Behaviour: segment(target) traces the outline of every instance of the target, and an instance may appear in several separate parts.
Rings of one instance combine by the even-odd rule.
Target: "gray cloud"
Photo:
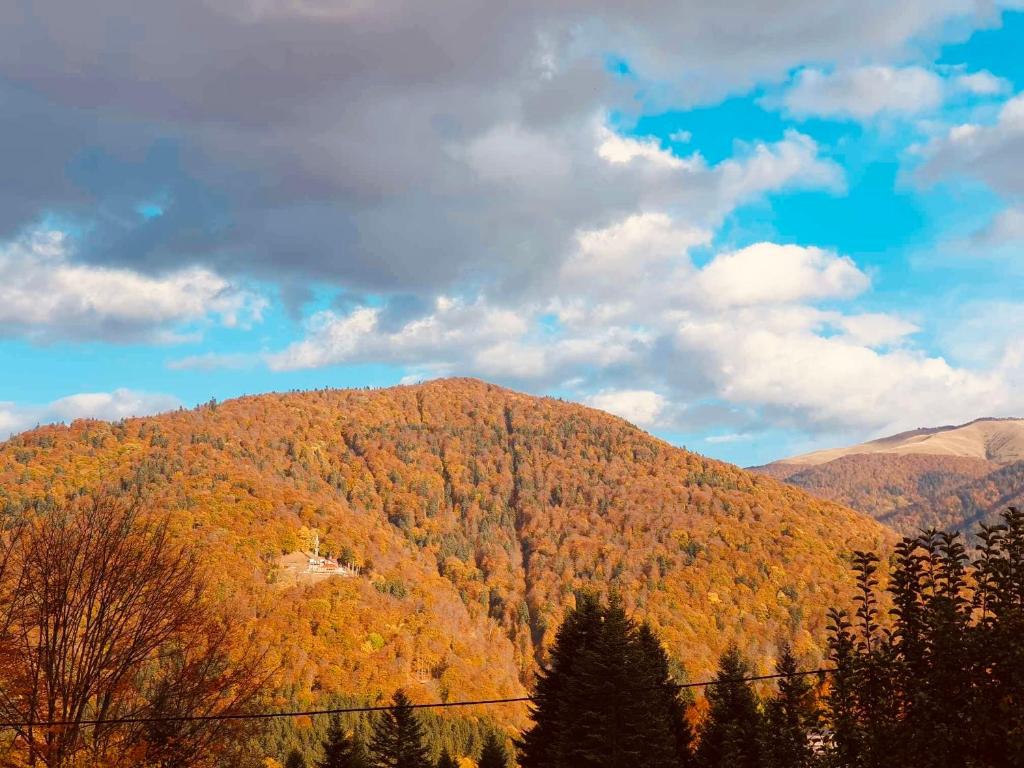
[[[1018,171],[1024,159],[1024,92],[1006,101],[1002,106],[995,122],[991,125],[963,124],[951,128],[946,135],[934,140],[924,149],[925,161],[920,173],[925,180],[933,182],[949,176],[968,176],[982,181],[998,192],[1015,199],[1024,198],[1024,179]]]
[[[19,183],[0,190],[0,236],[10,237],[49,213],[90,222],[79,258],[153,273],[195,262],[222,272],[293,281],[322,280],[355,290],[429,294],[455,285],[493,282],[495,293],[523,290],[565,253],[575,230],[602,226],[669,194],[645,177],[594,158],[588,133],[602,112],[706,101],[783,75],[796,64],[903,56],[959,19],[965,30],[993,19],[990,4],[981,0],[869,0],[852,15],[842,0],[787,0],[783,7],[744,0],[675,3],[475,2],[220,0],[149,4],[107,0],[81,5],[44,0],[0,6],[0,163]],[[623,56],[635,74],[623,80],[604,70],[606,55]],[[163,215],[144,218],[136,208],[147,201],[160,205]]]

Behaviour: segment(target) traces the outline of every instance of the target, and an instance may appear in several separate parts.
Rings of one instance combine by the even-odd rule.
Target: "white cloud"
[[[639,161],[655,168],[673,170],[703,165],[703,162],[698,154],[685,161],[662,147],[656,138],[637,138],[627,137],[603,127],[601,134],[601,139],[597,147],[598,156],[610,163],[618,165],[628,164]]]
[[[396,330],[390,330],[381,325],[381,309],[361,307],[346,315],[340,315],[332,311],[323,311],[313,316],[309,322],[307,338],[267,358],[270,368],[277,370],[308,368],[365,360],[374,360],[418,364],[439,361],[453,354],[461,356],[480,352],[494,345],[519,339],[527,330],[527,323],[516,312],[492,306],[480,299],[471,303],[443,296],[438,298],[429,314],[406,323]]]
[[[580,399],[647,427],[682,428],[705,417],[684,404],[702,401],[750,414],[737,423],[745,434],[768,425],[821,429],[894,429],[968,418],[982,412],[1011,411],[1020,400],[1021,367],[1007,351],[995,363],[977,370],[961,367],[916,348],[911,339],[919,326],[893,314],[859,312],[853,300],[870,286],[869,277],[848,258],[820,248],[764,242],[717,255],[702,269],[693,264],[688,251],[707,240],[663,213],[639,213],[601,228],[578,232],[575,251],[542,292],[504,308],[482,294],[471,300],[439,299],[427,314],[390,329],[382,325],[380,309],[361,308],[345,315],[320,314],[311,325],[306,338],[269,358],[272,367],[282,369],[371,360],[407,365],[419,375],[464,374],[503,379],[533,388],[557,386],[579,392]],[[553,315],[557,326],[545,328]]]
[[[907,336],[920,330],[918,326],[901,318],[882,313],[869,313],[865,314],[844,316],[838,319],[837,323],[843,330],[849,340],[856,344],[874,348],[888,346],[902,342]]]
[[[823,159],[818,156],[818,146],[812,138],[793,130],[787,130],[784,140],[773,144],[757,143],[748,156],[728,160],[715,167],[718,172],[724,199],[736,205],[771,191],[794,187],[817,188],[840,192],[846,188],[843,169],[833,161]]]
[[[591,298],[606,291],[621,296],[623,278],[635,281],[652,272],[664,277],[679,269],[689,270],[688,252],[691,248],[710,243],[711,233],[706,230],[679,226],[666,214],[661,211],[630,215],[607,228],[577,232],[577,249],[565,262],[560,273],[563,285],[571,286],[576,292],[584,292]]]
[[[589,134],[588,156],[601,158],[623,185],[634,185],[651,204],[649,211],[627,213],[607,225],[577,229],[565,253],[557,253],[545,264],[548,271],[527,297],[502,297],[503,306],[490,297],[438,298],[431,310],[396,327],[383,323],[381,308],[361,307],[347,313],[322,311],[309,320],[305,338],[266,358],[274,370],[306,368],[365,360],[383,361],[451,370],[459,360],[481,373],[522,378],[552,376],[568,366],[580,365],[587,354],[599,365],[620,365],[635,357],[649,335],[635,313],[661,311],[688,289],[686,281],[692,270],[689,249],[710,243],[711,231],[694,220],[716,223],[739,205],[781,188],[842,187],[842,171],[833,163],[818,157],[816,144],[808,137],[791,131],[778,143],[741,146],[737,156],[710,167],[697,155],[675,164],[669,153],[646,142],[619,137],[603,127]],[[544,312],[554,313],[565,326],[589,326],[588,335],[553,339],[530,338],[537,316]],[[642,178],[636,177],[632,165],[637,165]],[[653,167],[656,177],[645,176]],[[604,335],[595,330],[607,325]]]
[[[802,328],[776,324],[772,316],[762,311],[745,310],[727,317],[694,319],[680,327],[675,339],[679,360],[698,358],[717,395],[731,403],[753,405],[774,413],[776,422],[823,427],[867,427],[897,429],[929,424],[964,421],[983,413],[1010,412],[1020,400],[1011,377],[998,370],[979,372],[954,367],[942,359],[911,350],[876,351],[845,336],[822,336],[812,323]]]
[[[697,277],[697,283],[707,301],[717,306],[733,306],[774,303],[783,303],[830,298],[849,298],[863,292],[869,286],[869,279],[850,259],[819,248],[761,242],[733,252],[718,255]]]
[[[710,231],[691,224],[686,213],[655,208],[625,215],[605,225],[577,230],[572,247],[544,284],[525,298],[480,294],[463,299],[439,298],[428,312],[393,327],[382,322],[383,309],[364,307],[345,314],[321,313],[311,321],[306,338],[269,357],[271,367],[285,369],[374,360],[405,365],[418,372],[475,374],[538,387],[571,387],[584,400],[646,426],[679,427],[699,416],[682,406],[699,400],[759,414],[760,424],[795,425],[808,429],[905,427],[1012,407],[1020,378],[1007,353],[980,370],[960,367],[914,346],[918,325],[894,314],[860,311],[854,300],[870,288],[870,277],[848,257],[817,247],[763,242],[715,255],[702,269],[694,265],[689,252],[710,243]],[[755,190],[787,185],[817,163],[812,141],[796,135],[779,144],[762,146],[717,165],[662,169],[666,173],[697,181],[732,203]],[[659,162],[638,154],[624,164]]]
[[[943,100],[944,86],[943,79],[931,71],[915,66],[899,68],[881,65],[840,68],[830,73],[809,67],[798,71],[794,82],[783,95],[782,104],[790,113],[800,116],[817,116],[847,118],[866,120],[882,113],[912,115],[932,110],[940,106]],[[972,83],[980,86],[980,81],[976,79]]]
[[[112,421],[135,416],[142,416],[174,409],[182,405],[178,399],[170,395],[144,392],[127,389],[118,389],[110,392],[80,393],[61,398],[44,405],[18,405],[0,402],[0,439],[33,427],[38,424],[62,422],[69,423],[75,419],[92,418]]]
[[[977,72],[958,75],[952,79],[953,89],[979,96],[990,96],[1002,94],[1011,90],[1012,85],[1008,80],[996,76],[986,70],[982,70]]]
[[[656,425],[659,417],[666,408],[666,400],[661,394],[648,390],[605,390],[586,398],[585,402],[593,407],[612,413],[638,425],[649,426]]]
[[[265,306],[265,300],[250,292],[236,288],[215,273],[199,267],[190,267],[158,277],[150,277],[125,269],[106,268],[74,263],[71,259],[68,238],[60,231],[38,231],[0,248],[0,330],[48,338],[54,337],[168,340],[174,339],[174,327],[214,316],[226,327],[258,321]]]

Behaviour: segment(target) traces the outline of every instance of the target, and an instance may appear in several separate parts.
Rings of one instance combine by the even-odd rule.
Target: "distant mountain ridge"
[[[817,451],[781,460],[778,464],[818,465],[847,455],[881,453],[886,454],[952,456],[987,460],[1002,465],[1024,460],[1024,419],[983,417],[964,424],[930,428],[921,428],[847,447]]]
[[[949,527],[965,530],[995,518],[1001,509],[1024,502],[1024,419],[985,417],[960,425],[918,429],[847,447],[828,449],[776,461],[751,470],[767,474],[825,498],[849,505],[870,515],[901,532],[910,533],[922,527]]]
[[[280,705],[307,705],[349,695],[384,701],[398,685],[420,700],[522,696],[577,589],[617,590],[633,613],[651,621],[672,656],[694,676],[712,673],[718,654],[734,640],[767,670],[780,640],[789,640],[809,663],[821,661],[826,609],[847,601],[852,584],[848,556],[853,549],[886,549],[894,538],[889,530],[861,514],[770,479],[669,445],[614,416],[575,404],[525,395],[475,380],[458,379],[377,390],[331,390],[260,395],[116,423],[90,421],[40,428],[0,442],[0,510],[16,511],[26,498],[64,495],[124,476],[136,478],[156,506],[170,511],[176,534],[199,545],[212,579],[254,623],[273,636],[273,660],[281,662]],[[340,555],[359,575],[312,579],[287,570],[291,560],[300,563],[315,530],[322,554]]]

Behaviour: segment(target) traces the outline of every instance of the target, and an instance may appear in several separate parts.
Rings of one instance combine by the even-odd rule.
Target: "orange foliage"
[[[281,701],[310,702],[335,693],[385,698],[400,684],[417,700],[521,695],[577,587],[617,588],[632,611],[651,622],[670,652],[694,677],[707,675],[731,639],[766,668],[780,639],[790,639],[801,656],[820,660],[826,606],[845,603],[850,580],[845,556],[853,549],[884,549],[892,537],[872,520],[786,485],[668,445],[607,414],[555,400],[530,397],[473,380],[450,380],[383,390],[338,390],[263,395],[114,424],[90,421],[32,431],[0,445],[0,504],[43,494],[62,495],[111,477],[135,473],[157,502],[173,512],[177,534],[198,541],[215,582],[272,637]],[[347,552],[362,575],[296,583],[283,577],[278,559],[303,547],[304,528],[319,532],[322,551]]]
[[[773,463],[753,470],[785,481],[820,497],[841,503],[866,513],[904,534],[913,535],[923,528],[973,530],[978,522],[991,522],[1004,507],[1024,501],[1024,461],[1005,466],[980,458],[939,455],[877,453],[848,455],[825,463],[811,466],[782,462]]]

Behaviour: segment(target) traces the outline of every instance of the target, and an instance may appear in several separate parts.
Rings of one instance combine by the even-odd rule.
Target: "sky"
[[[31,1],[0,4],[0,438],[42,423],[89,417],[116,419],[265,391],[395,385],[446,376],[471,376],[608,410],[676,444],[744,466],[913,428],[1024,412],[1024,2],[993,0],[608,1],[184,0],[174,3]]]

